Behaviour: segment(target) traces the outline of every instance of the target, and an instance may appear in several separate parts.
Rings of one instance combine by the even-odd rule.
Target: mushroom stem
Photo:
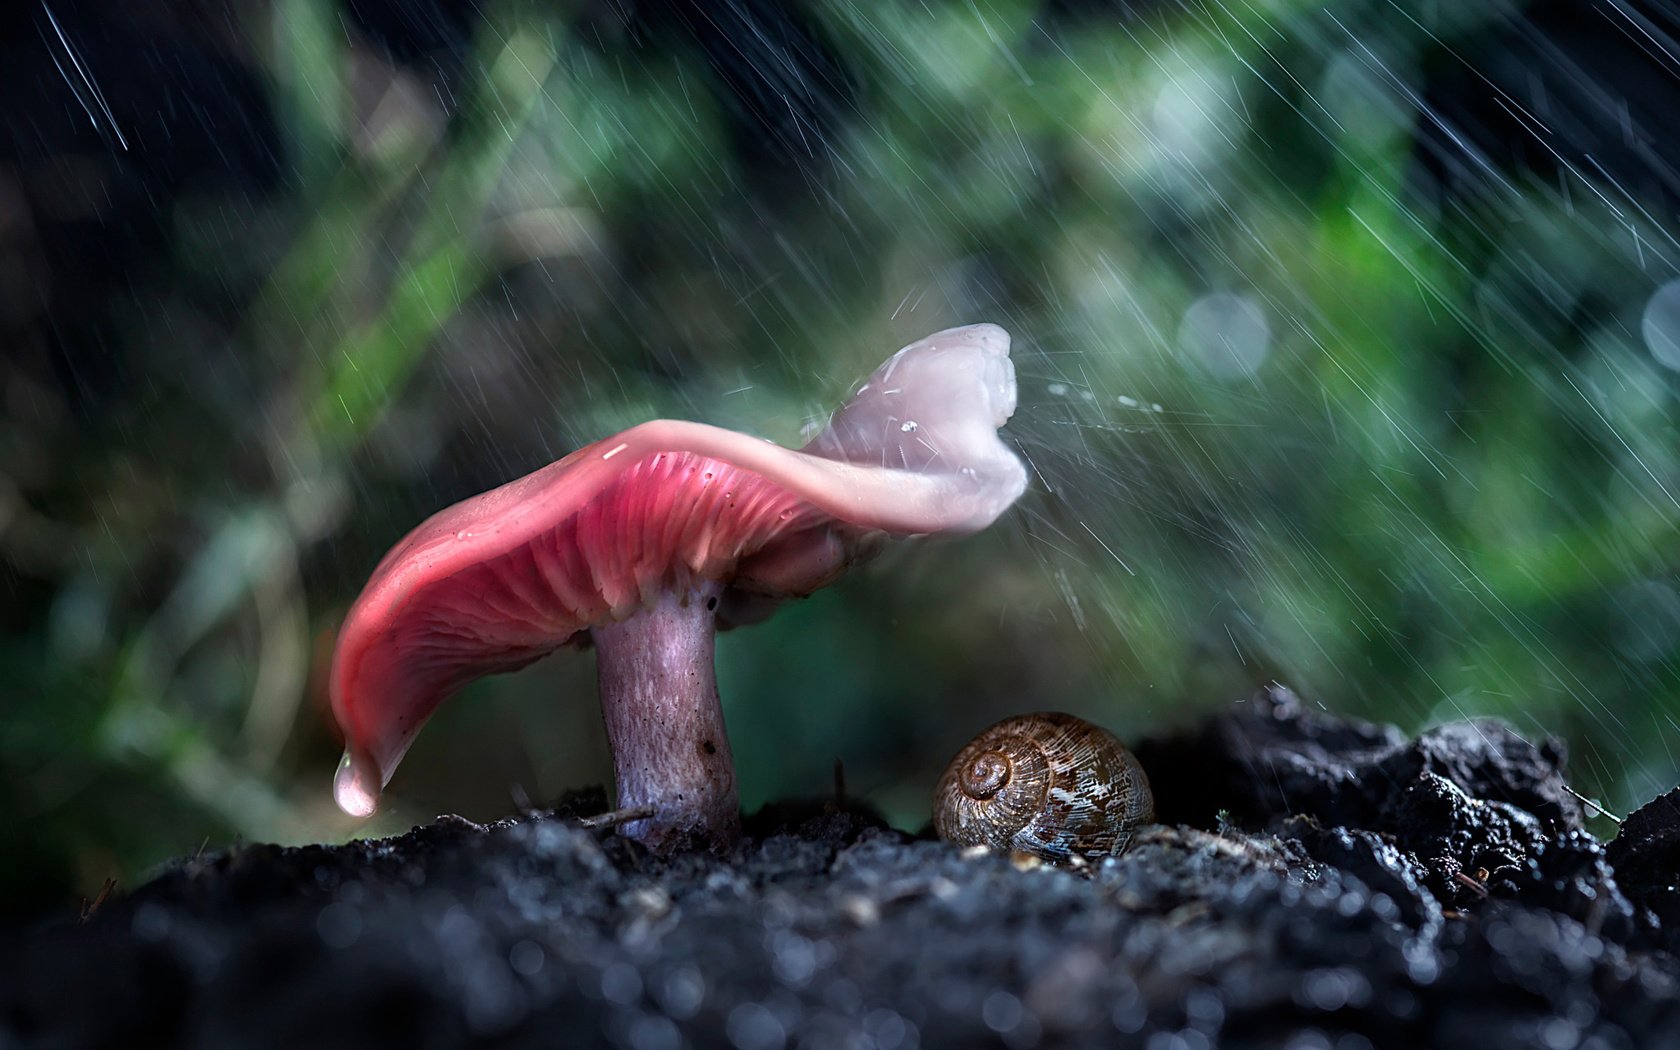
[[[615,768],[618,808],[652,805],[654,816],[622,825],[619,832],[662,851],[692,847],[722,847],[740,837],[740,821],[736,779],[714,672],[714,623],[720,584],[705,583],[686,593],[665,592],[652,604],[623,621],[593,628],[602,711]]]

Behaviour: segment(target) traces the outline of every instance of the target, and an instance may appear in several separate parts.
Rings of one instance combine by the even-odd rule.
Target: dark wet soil
[[[1634,812],[1607,846],[1583,830],[1582,807],[1565,788],[1559,745],[1527,742],[1497,721],[1454,723],[1409,741],[1394,729],[1327,717],[1276,690],[1246,699],[1192,733],[1140,746],[1166,823],[1144,832],[1128,854],[1074,872],[973,855],[889,829],[867,814],[792,807],[748,822],[753,837],[730,856],[657,859],[606,831],[582,831],[571,818],[604,808],[600,795],[576,797],[557,810],[482,827],[449,817],[397,838],[338,847],[247,847],[191,862],[99,910],[87,923],[50,926],[0,950],[0,1048],[19,1046],[611,1046],[638,1048],[1149,1046],[1153,1050],[1240,1047],[1680,1048],[1680,790]]]

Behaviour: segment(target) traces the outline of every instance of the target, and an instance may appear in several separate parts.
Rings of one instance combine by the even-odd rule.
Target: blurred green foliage
[[[230,836],[298,842],[392,831],[446,809],[484,820],[609,777],[589,655],[566,651],[528,671],[472,685],[422,735],[373,823],[357,827],[333,811],[327,786],[338,750],[322,686],[335,625],[382,551],[431,511],[653,415],[701,419],[792,442],[894,348],[945,325],[995,319],[1015,333],[1021,407],[1008,430],[1034,469],[1023,503],[986,535],[894,551],[865,573],[720,643],[720,676],[747,803],[826,792],[838,758],[850,788],[913,828],[947,756],[988,720],[1030,708],[1068,708],[1132,735],[1176,725],[1275,677],[1333,709],[1416,726],[1477,713],[1570,739],[1577,787],[1626,808],[1677,780],[1676,378],[1649,353],[1640,319],[1653,292],[1675,275],[1673,240],[1638,203],[1602,181],[1488,173],[1483,194],[1451,196],[1418,165],[1427,68],[1520,9],[1442,5],[1424,22],[1371,2],[1269,3],[1050,22],[1031,4],[813,3],[802,9],[851,71],[851,98],[771,193],[726,139],[726,107],[695,52],[615,50],[537,5],[490,5],[451,97],[349,31],[333,0],[278,0],[246,9],[239,24],[285,137],[281,191],[170,200],[159,300],[136,305],[127,338],[137,393],[111,419],[77,420],[24,363],[11,368],[0,460],[0,558],[23,612],[1,650],[0,797],[9,911],[26,913]],[[204,287],[240,306],[201,309]]]

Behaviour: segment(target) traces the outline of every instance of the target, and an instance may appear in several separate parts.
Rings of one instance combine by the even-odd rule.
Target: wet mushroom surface
[[[650,811],[619,831],[657,849],[726,846],[740,834],[734,764],[715,678],[713,636],[718,627],[760,619],[784,599],[808,596],[875,554],[887,538],[968,533],[987,527],[1024,492],[1027,468],[997,432],[1016,409],[1017,392],[1008,332],[995,324],[979,323],[935,332],[900,349],[871,374],[803,448],[790,450],[755,436],[691,422],[656,419],[597,441],[522,477],[441,510],[416,527],[383,557],[337,633],[331,673],[332,707],[347,746],[333,783],[335,799],[347,814],[368,817],[413,740],[435,709],[471,679],[524,666],[573,641],[594,642],[601,707],[614,762],[617,805]]]
[[[770,808],[746,819],[747,837],[726,853],[667,856],[578,820],[608,805],[600,790],[484,827],[448,816],[393,839],[291,849],[256,844],[190,860],[78,922],[37,930],[0,951],[0,1045],[103,1046],[146,1040],[188,1046],[551,1046],[687,1047],[918,1046],[1680,1047],[1680,792],[1631,813],[1609,844],[1587,831],[1555,741],[1528,742],[1499,721],[1450,723],[1410,740],[1394,729],[1318,714],[1277,686],[1237,702],[1193,730],[1140,743],[1136,753],[1155,783],[1160,817],[1124,855],[1072,870],[953,847],[827,801]]]

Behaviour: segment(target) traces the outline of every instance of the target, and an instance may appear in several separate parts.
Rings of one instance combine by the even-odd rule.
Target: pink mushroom
[[[333,785],[338,805],[351,815],[368,816],[415,735],[437,706],[472,678],[521,667],[587,632],[597,653],[599,694],[613,756],[619,807],[651,805],[654,814],[620,830],[656,848],[723,845],[740,834],[735,776],[713,669],[713,628],[761,615],[782,598],[809,595],[876,550],[883,536],[974,532],[995,520],[1024,491],[1025,468],[997,434],[1017,403],[1008,334],[996,325],[980,324],[938,332],[902,349],[873,373],[816,438],[796,452],[755,437],[692,422],[657,420],[636,426],[432,516],[386,553],[338,633],[330,697],[348,746]]]

